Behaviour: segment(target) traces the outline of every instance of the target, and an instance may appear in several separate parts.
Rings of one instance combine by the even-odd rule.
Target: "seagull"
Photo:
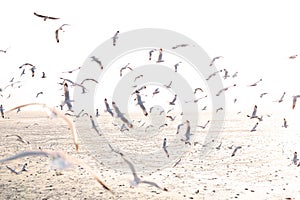
[[[175,94],[173,100],[170,102],[168,103],[171,105],[175,105],[175,102],[177,98],[177,94]]]
[[[220,70],[215,72],[211,74],[210,74],[206,80],[208,81],[210,79],[214,76],[216,76],[217,73],[222,72],[222,70]]]
[[[162,51],[163,51],[161,47],[159,50],[159,54],[157,62],[156,60],[157,63],[164,62],[162,59]]]
[[[204,106],[202,109],[202,111],[205,111],[207,107],[208,106]]]
[[[116,44],[116,41],[118,38],[119,31],[118,30],[112,38],[113,42],[113,46],[117,45]]]
[[[167,85],[163,85],[167,88],[171,88],[172,81],[169,81],[171,82]]]
[[[79,148],[78,142],[78,138],[77,131],[73,122],[68,118],[60,111],[54,108],[52,108],[45,104],[41,103],[30,103],[26,104],[20,105],[11,109],[5,112],[8,113],[15,110],[19,109],[23,107],[32,106],[41,106],[48,109],[51,113],[51,114],[55,116],[59,116],[63,118],[67,123],[71,131],[73,137],[73,141],[75,145],[76,150],[78,151],[78,146]]]
[[[25,144],[30,144],[30,142],[23,139],[20,135],[14,134],[10,135],[6,135],[6,137],[16,136],[17,137],[17,141],[19,141]]]
[[[177,69],[180,63],[183,63],[181,61],[179,62],[174,65],[175,71],[176,73],[177,71]]]
[[[252,132],[256,131],[257,125],[258,127],[258,121],[251,130],[250,132]]]
[[[154,92],[153,93],[153,97],[156,93],[157,94],[160,92],[159,89],[160,88],[156,88]]]
[[[282,102],[284,97],[286,93],[284,92],[280,99],[272,102],[276,102],[281,103]]]
[[[227,87],[224,88],[219,91],[216,95],[217,96],[218,96],[223,92],[228,90],[229,88],[237,86],[236,85],[235,83],[234,85]]]
[[[183,127],[184,123],[182,123],[177,126],[177,130],[176,134],[178,134],[181,127],[182,125]]]
[[[96,62],[100,67],[102,70],[104,68],[101,61],[96,57],[94,56],[89,57],[93,60],[92,61]]]
[[[97,127],[96,123],[93,118],[91,114],[90,117],[90,119],[92,124],[92,128],[96,131],[99,136],[101,136],[101,134],[99,130],[98,129],[98,125]]]
[[[232,78],[233,78],[237,77],[238,73],[239,72],[235,72],[232,76]]]
[[[23,65],[19,66],[19,70],[20,69],[26,66],[35,67],[35,66],[30,63],[24,63]]]
[[[200,88],[195,88],[194,93],[195,95],[197,91],[199,91],[203,92],[204,91]]]
[[[234,150],[231,156],[234,157],[232,156],[236,156],[235,155],[237,151],[237,150],[242,148],[242,146],[237,146]]]
[[[286,119],[284,117],[284,123],[282,127],[287,128],[288,127]]]
[[[131,64],[129,62],[128,64],[120,69],[120,77],[122,77],[122,71],[126,69],[128,69],[132,71],[134,70],[130,67],[127,67]]]
[[[299,160],[297,157],[297,152],[294,152],[293,160],[292,160],[295,165],[297,165],[297,161]],[[298,164],[298,166],[299,166],[299,165]]]
[[[47,16],[39,14],[38,15],[35,11],[34,14],[34,15],[38,17],[43,18],[45,22],[48,18],[49,19],[56,20],[61,18]]]
[[[106,112],[110,113],[112,117],[114,116],[113,112],[111,111],[113,110],[111,110],[106,98],[105,97],[104,101],[106,109],[105,112]]]
[[[192,102],[197,103],[198,101],[207,97],[207,95],[204,96],[197,99],[186,101],[184,102],[187,103]]]
[[[63,169],[70,166],[71,164],[75,164],[80,166],[86,169],[93,177],[97,182],[101,184],[103,188],[109,191],[113,194],[114,194],[112,190],[104,184],[104,183],[96,173],[91,170],[90,166],[89,166],[83,162],[75,158],[70,156],[63,152],[53,151],[23,151],[25,152],[18,153],[10,157],[5,158],[0,160],[0,163],[2,163],[10,161],[24,157],[33,156],[38,156],[51,157],[53,161],[51,162],[54,164],[58,165],[58,169]]]
[[[10,48],[8,48],[5,50],[0,49],[0,52],[5,53],[7,53],[7,50]]]
[[[42,77],[40,78],[46,78],[46,76],[45,72],[42,72]]]
[[[174,121],[176,117],[177,116],[173,117],[169,115],[165,117],[169,118],[171,121]]]
[[[262,81],[262,79],[260,79],[260,80],[248,86],[250,87],[257,86],[258,83]]]
[[[181,157],[173,166],[173,168],[177,166],[181,161]]]
[[[225,73],[223,79],[224,77],[224,80],[228,78],[229,77],[230,77],[228,74],[228,72],[225,68],[224,71]]]
[[[293,102],[292,109],[294,109],[296,105],[297,99],[298,97],[299,99],[300,95],[297,95],[293,96]]]
[[[173,108],[169,109],[166,113],[168,114],[169,113],[173,110],[175,109]]]
[[[70,24],[65,24],[61,25],[58,29],[56,29],[55,33],[55,37],[58,44],[59,42],[59,31],[63,31],[64,32],[63,28],[64,26],[68,26]]]
[[[123,154],[122,155],[120,154],[123,160],[126,162],[130,169],[133,175],[134,179],[131,183],[132,186],[136,186],[141,183],[147,184],[155,187],[162,190],[167,191],[169,191],[165,188],[162,188],[157,184],[154,182],[143,180],[140,179],[137,174],[133,164],[125,158]]]
[[[168,139],[164,138],[163,143],[163,147],[162,147],[168,158],[169,158],[169,154],[167,150],[167,146],[166,142],[167,144],[167,140]]]
[[[132,128],[133,127],[132,122],[131,124],[127,118],[125,118],[125,116],[121,112],[114,101],[112,103],[112,107],[113,107],[117,115],[116,117],[121,119],[129,128]]]
[[[160,124],[159,129],[160,129],[166,126],[169,126],[167,125],[169,124],[165,123],[161,125]]]
[[[178,44],[180,45],[173,46],[172,49],[176,49],[180,47],[186,47],[190,45],[188,44]]]
[[[63,72],[61,73],[73,73],[73,72],[78,70],[82,68],[80,67],[77,68],[72,70],[71,70]]]
[[[293,55],[289,57],[289,59],[293,59],[297,58],[298,55]]]
[[[218,59],[223,58],[222,56],[216,56],[218,57],[214,57],[211,62],[209,66],[213,66],[214,62]]]
[[[153,49],[149,51],[149,60],[153,59],[152,58],[152,55],[154,51],[157,51],[157,49]]]
[[[135,77],[134,82],[138,79],[143,77],[143,75],[139,75]]]
[[[80,84],[81,86],[84,82],[88,81],[92,81],[96,83],[98,83],[98,81],[94,79],[90,78],[87,78],[83,80]]]
[[[261,99],[263,96],[269,94],[267,93],[261,93],[260,96]]]
[[[66,83],[63,83],[66,82],[68,82],[72,84],[71,86],[77,86],[82,88],[82,93],[86,93],[86,89],[83,85],[76,83],[69,79],[66,79],[61,77],[59,78],[63,80],[63,81],[62,83],[58,83],[65,86]]]
[[[197,126],[203,129],[205,129],[208,124],[209,124],[210,120],[208,120],[205,125],[201,126]]]
[[[221,107],[217,109],[216,108],[216,113],[224,109]]]
[[[251,116],[249,115],[246,116],[250,118],[250,119],[255,118],[257,118],[257,114],[256,116],[257,110],[257,105],[255,105]]]
[[[136,91],[136,98],[138,103],[137,104],[139,105],[143,112],[146,117],[148,114],[145,107],[143,103],[144,103],[142,100],[140,95],[138,91]]]
[[[36,98],[38,98],[39,95],[43,94],[43,92],[40,92],[36,94]]]

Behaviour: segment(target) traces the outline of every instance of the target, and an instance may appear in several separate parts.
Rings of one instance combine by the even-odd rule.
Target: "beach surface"
[[[89,172],[82,167],[75,165],[66,169],[53,169],[51,158],[43,157],[26,157],[13,161],[0,164],[0,199],[289,199],[300,199],[300,184],[299,180],[300,168],[292,164],[293,154],[299,148],[300,134],[298,133],[299,127],[295,122],[287,128],[281,127],[282,119],[276,117],[276,113],[263,119],[255,132],[249,132],[258,119],[247,120],[240,116],[246,114],[227,114],[222,130],[209,152],[203,153],[203,142],[208,131],[200,129],[191,134],[198,136],[185,153],[178,157],[170,151],[170,158],[165,157],[164,161],[169,159],[170,161],[167,165],[163,163],[160,169],[146,171],[139,171],[138,175],[144,180],[152,181],[169,191],[164,191],[146,184],[140,184],[136,187],[131,187],[130,182],[133,178],[127,166],[118,154],[105,152],[100,156],[90,150],[94,148],[86,145],[92,145],[86,139],[79,141],[79,151],[76,152],[70,132],[66,123],[60,118],[49,119],[45,112],[23,112],[17,113],[10,113],[7,119],[0,119],[0,159],[24,151],[35,150],[33,151],[46,150],[63,151],[74,157],[79,159],[88,164],[114,193],[104,190],[100,184],[90,176]],[[99,127],[112,123],[107,114],[102,114],[98,119]],[[118,142],[113,145],[122,147],[122,138],[111,129],[110,139]],[[28,163],[27,170],[18,175],[9,171],[6,166],[8,166],[19,171],[25,163]],[[134,144],[134,138],[124,137],[123,145]],[[18,134],[30,144],[20,142],[12,134]],[[230,156],[236,146],[241,146],[234,156]],[[173,166],[178,158],[182,160],[174,167]],[[91,130],[91,137],[97,137],[95,133]],[[99,145],[106,145],[97,143],[95,139],[95,149]],[[173,132],[177,128],[165,128]],[[130,151],[140,151],[133,147]],[[158,142],[162,145],[162,139]],[[165,152],[161,150],[163,157]],[[203,124],[207,120],[203,119]]]

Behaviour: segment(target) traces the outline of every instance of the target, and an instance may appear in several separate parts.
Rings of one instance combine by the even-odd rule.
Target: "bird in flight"
[[[218,70],[220,71],[217,71],[209,75],[208,78],[206,78],[207,81],[213,77],[214,75],[215,77],[217,73],[222,72],[222,70]]]
[[[177,98],[177,94],[175,94],[173,100],[170,102],[168,103],[171,105],[175,105],[175,102]]]
[[[203,92],[204,91],[200,88],[195,88],[194,93],[195,95],[197,91],[199,91]]]
[[[284,119],[284,123],[282,127],[287,128],[288,127],[286,119],[284,117],[283,121]]]
[[[208,124],[209,124],[210,120],[208,120],[205,125],[201,126],[197,126],[203,129],[205,129]]]
[[[163,147],[162,147],[164,151],[168,158],[169,158],[169,154],[167,150],[167,140],[168,139],[164,138],[163,143]]]
[[[134,70],[130,67],[129,68],[130,63],[128,63],[128,64],[120,69],[120,77],[122,77],[122,74],[123,70],[128,69],[132,71]]]
[[[167,88],[171,88],[172,81],[169,81],[171,82],[167,85],[163,85]]]
[[[257,105],[255,105],[251,116],[249,115],[246,116],[250,118],[250,119],[255,118],[257,118],[257,114],[256,116],[257,110]]]
[[[256,82],[248,86],[251,87],[257,86],[258,83],[262,81],[262,79],[261,79]]]
[[[118,30],[112,38],[113,42],[113,46],[117,45],[116,44],[116,41],[118,38],[119,31]]]
[[[176,73],[177,71],[177,67],[178,69],[179,64],[183,63],[181,61],[179,62],[174,65],[175,71]]]
[[[293,55],[289,57],[289,59],[293,59],[297,58],[298,55]]]
[[[234,157],[232,156],[236,156],[235,155],[237,151],[237,150],[242,148],[242,146],[237,146],[234,150],[231,156]]]
[[[293,102],[292,109],[294,109],[296,105],[297,99],[298,97],[299,99],[300,95],[297,95],[293,96]]]
[[[223,56],[216,56],[218,57],[214,57],[209,66],[213,66],[214,62],[218,59],[223,58]]]
[[[80,67],[77,68],[72,70],[71,70],[63,72],[61,73],[73,73],[73,72],[78,70],[82,68]]]
[[[156,88],[153,93],[153,94],[152,98],[155,94],[158,94],[160,92],[159,89],[160,88]]]
[[[100,67],[102,70],[104,68],[101,61],[96,57],[94,56],[89,57],[93,60],[92,61],[96,62]]]
[[[43,94],[42,90],[40,93],[39,91],[36,95],[36,97],[37,99],[39,95]]]
[[[250,132],[252,132],[256,131],[257,125],[258,127],[258,121],[251,130]]]
[[[234,85],[227,87],[224,88],[219,91],[216,95],[217,96],[218,96],[223,92],[228,90],[229,88],[237,86],[236,85],[235,83]]]
[[[269,94],[267,93],[261,93],[260,96],[261,99],[263,96]]]
[[[281,103],[282,102],[284,97],[286,93],[284,92],[280,99],[272,102],[276,102]]]
[[[142,73],[141,75],[136,76],[134,80],[134,82],[138,79],[143,77]]]
[[[34,14],[36,16],[44,19],[44,21],[48,20],[46,19],[57,20],[61,18],[47,16],[39,14],[38,15],[35,11]]]
[[[190,45],[188,44],[178,44],[180,45],[173,46],[172,49],[176,49],[180,47],[186,47]]]
[[[55,37],[58,44],[60,40],[59,39],[59,31],[63,31],[64,32],[63,28],[64,26],[68,26],[70,24],[65,24],[61,25],[58,29],[56,29],[55,33]]]

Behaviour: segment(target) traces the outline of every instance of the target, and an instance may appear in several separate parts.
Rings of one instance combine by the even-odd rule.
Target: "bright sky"
[[[292,101],[291,96],[300,94],[300,81],[298,77],[300,57],[293,60],[289,59],[291,55],[300,54],[300,31],[298,24],[300,18],[299,5],[298,1],[240,1],[236,0],[220,1],[201,1],[197,0],[191,1],[158,0],[146,1],[135,0],[123,1],[83,1],[41,1],[35,0],[21,1],[11,0],[1,4],[0,11],[0,22],[1,28],[0,49],[8,49],[6,54],[0,52],[0,88],[5,87],[14,76],[14,81],[20,80],[22,85],[21,89],[8,89],[1,93],[0,101],[6,109],[20,104],[37,101],[57,105],[63,100],[61,86],[57,84],[60,76],[76,81],[76,73],[72,75],[61,73],[81,66],[91,52],[100,44],[114,35],[118,29],[120,33],[142,28],[160,28],[172,30],[187,36],[199,44],[211,58],[219,55],[225,58],[217,60],[215,64],[218,69],[227,69],[230,75],[238,72],[237,78],[224,80],[223,85],[226,87],[236,83],[237,87],[230,89],[226,92],[226,99],[230,109],[245,109],[250,111],[255,103],[273,109],[281,108],[285,109],[291,107]],[[37,67],[36,77],[32,78],[28,69],[25,75],[20,78],[21,71],[18,67],[27,62],[31,63]],[[103,77],[104,87],[110,88],[112,83],[117,82],[120,77],[108,73],[106,79]],[[61,42],[56,44],[54,31],[64,23],[70,24],[60,36]],[[45,22],[40,18],[34,16],[32,12],[61,18],[57,20],[49,20]],[[117,63],[123,66],[130,62],[139,62],[128,55],[127,59],[122,57]],[[284,91],[286,94],[286,103],[279,106],[272,101],[279,99]],[[251,88],[246,86],[259,80],[260,78],[264,79],[257,87]],[[191,80],[188,69],[180,72]],[[264,92],[269,93],[261,100],[259,95]],[[46,73],[47,79],[40,79],[42,72]],[[103,107],[103,100],[99,96],[100,102],[98,107]],[[37,98],[34,96],[41,91],[45,93]],[[232,103],[234,98],[237,98],[237,104]],[[193,88],[200,87],[191,83]]]

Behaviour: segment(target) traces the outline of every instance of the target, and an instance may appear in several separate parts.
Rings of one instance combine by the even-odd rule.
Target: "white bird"
[[[258,83],[262,81],[262,79],[261,79],[256,82],[248,86],[251,87],[257,86]]]
[[[177,94],[175,94],[173,100],[170,102],[168,103],[171,105],[175,105],[175,102],[177,98]]]
[[[255,118],[257,118],[257,114],[256,116],[257,110],[257,105],[255,105],[251,116],[249,115],[246,116],[250,118],[250,119]]]
[[[205,129],[208,124],[209,124],[210,120],[208,120],[205,125],[201,126],[197,126],[203,129]]]

